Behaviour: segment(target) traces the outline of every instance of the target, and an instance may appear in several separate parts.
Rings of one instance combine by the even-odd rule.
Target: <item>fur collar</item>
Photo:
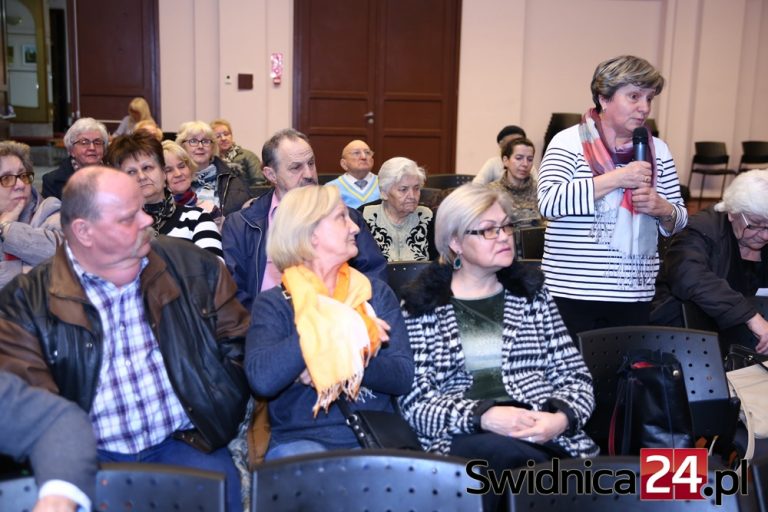
[[[452,296],[450,285],[453,271],[450,265],[434,262],[424,269],[414,281],[405,286],[402,293],[403,307],[410,316],[419,316],[449,303]],[[531,301],[543,285],[544,280],[543,275],[540,271],[526,266],[516,261],[510,266],[496,273],[506,291],[516,296],[524,297]]]

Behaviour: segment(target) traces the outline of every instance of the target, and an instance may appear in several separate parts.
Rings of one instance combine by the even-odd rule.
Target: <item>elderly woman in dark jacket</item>
[[[399,401],[404,415],[416,431],[422,444],[428,451],[486,460],[495,471],[522,466],[529,460],[544,461],[557,457],[597,455],[597,446],[581,429],[595,408],[591,377],[563,322],[539,272],[535,272],[513,262],[515,255],[510,203],[505,193],[482,185],[466,184],[453,191],[441,204],[436,215],[435,240],[441,259],[423,271],[403,295],[403,307],[416,368],[413,390]],[[497,496],[486,495],[486,510],[493,510]]]
[[[749,299],[761,288],[768,288],[768,174],[768,170],[753,170],[739,175],[726,190],[721,202],[691,217],[687,227],[673,239],[664,257],[663,271],[659,278],[651,319],[654,323],[668,325],[682,325],[682,301],[691,301],[716,322],[721,334],[721,341],[732,342],[754,346],[759,352],[768,353],[768,321],[760,315]]]

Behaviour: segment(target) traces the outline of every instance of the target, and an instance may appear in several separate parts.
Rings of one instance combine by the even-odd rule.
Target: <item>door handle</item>
[[[375,116],[374,112],[372,111],[366,112],[363,116],[367,121],[368,124],[374,124]]]

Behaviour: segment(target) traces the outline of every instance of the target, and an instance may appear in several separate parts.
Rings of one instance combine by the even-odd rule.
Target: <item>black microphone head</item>
[[[642,144],[648,144],[648,132],[646,126],[642,126],[637,128],[633,132],[633,145]]]

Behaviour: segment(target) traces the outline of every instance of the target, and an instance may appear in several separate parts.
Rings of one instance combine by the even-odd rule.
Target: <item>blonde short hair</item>
[[[509,216],[512,210],[511,200],[506,192],[483,185],[471,183],[467,183],[457,188],[442,201],[435,216],[435,244],[443,263],[452,263],[458,255],[450,248],[450,243],[454,238],[461,242],[465,238],[465,233],[479,217],[496,203],[500,205],[503,211]]]
[[[191,158],[185,149],[175,142],[173,141],[167,140],[162,142],[163,152],[172,154],[185,163],[192,172],[192,176],[194,177],[198,170],[198,166]]]
[[[210,125],[213,129],[217,126],[225,126],[230,133],[232,133],[232,128],[230,123],[226,119],[220,118],[218,118],[210,122]]]
[[[268,256],[281,272],[292,266],[308,262],[315,258],[316,254],[311,242],[312,236],[320,221],[332,213],[339,204],[343,204],[338,189],[334,187],[325,187],[312,185],[297,188],[288,192],[281,200],[269,229],[266,251]]]
[[[211,147],[213,156],[219,156],[219,150],[214,131],[208,123],[199,120],[182,123],[177,134],[176,143],[180,145],[192,136],[192,135],[201,133],[212,141]]]

